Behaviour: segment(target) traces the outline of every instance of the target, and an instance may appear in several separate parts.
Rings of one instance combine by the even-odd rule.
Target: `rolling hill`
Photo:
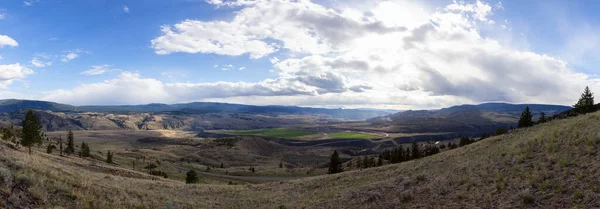
[[[0,143],[0,200],[5,208],[65,207],[72,208],[96,207],[101,208],[324,208],[577,208],[600,208],[600,180],[597,175],[600,170],[600,131],[600,112],[562,120],[556,120],[529,128],[514,130],[507,134],[493,137],[459,148],[428,157],[398,164],[289,181],[252,185],[187,185],[182,182],[153,177],[143,173],[74,157],[60,157],[37,151],[32,155],[27,155],[24,149],[17,151],[7,147],[5,142]]]
[[[494,132],[498,127],[505,127],[516,126],[521,113],[528,105],[534,114],[534,118],[537,118],[542,111],[548,116],[551,116],[572,109],[568,106],[550,105],[526,104],[486,103],[478,105],[463,105],[450,107],[437,110],[428,110],[406,111],[386,116],[377,117],[367,120],[372,126],[384,131],[391,132],[414,133],[452,133],[450,137],[454,137],[462,135],[473,136]]]
[[[390,110],[342,109],[313,108],[292,106],[261,106],[221,103],[205,102],[199,102],[180,104],[174,104],[170,105],[166,104],[128,105],[104,106],[73,106],[69,105],[43,101],[19,100],[9,99],[11,100],[0,100],[0,113],[7,113],[16,112],[25,109],[45,110],[55,112],[68,112],[66,113],[76,112],[80,113],[87,112],[123,114],[136,113],[160,113],[183,114],[203,114],[218,113],[231,114],[235,113],[240,114],[270,114],[293,115],[321,115],[348,120],[361,120],[389,114]]]

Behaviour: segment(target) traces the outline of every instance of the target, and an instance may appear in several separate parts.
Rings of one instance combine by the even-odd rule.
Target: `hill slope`
[[[340,109],[314,108],[291,106],[260,106],[236,104],[205,102],[199,102],[169,105],[165,104],[129,105],[101,106],[74,106],[44,101],[20,100],[11,99],[7,100],[0,100],[0,113],[10,113],[20,111],[24,109],[32,109],[56,112],[81,112],[114,113],[118,114],[137,113],[165,113],[188,114],[201,114],[220,113],[231,114],[235,113],[246,114],[278,114],[301,115],[326,115],[335,118],[339,118],[351,120],[361,120],[389,114],[389,110]]]
[[[537,118],[542,111],[548,116],[552,116],[572,108],[567,106],[551,105],[525,104],[486,103],[478,105],[465,105],[455,106],[438,110],[428,110],[406,111],[386,116],[378,117],[368,120],[373,126],[385,131],[392,132],[415,133],[453,132],[462,135],[476,136],[493,132],[500,127],[508,127],[517,123],[521,113],[528,105]]]
[[[6,208],[41,205],[50,206],[60,205],[70,208],[80,208],[92,205],[101,208],[160,208],[276,208],[282,205],[292,208],[497,208],[598,208],[600,196],[600,154],[600,112],[564,120],[557,120],[530,128],[517,130],[505,135],[490,138],[456,149],[425,158],[394,165],[302,179],[293,181],[244,186],[228,185],[191,185],[160,179],[151,180],[147,175],[90,162],[71,157],[64,158],[37,152],[30,156],[23,151],[15,151],[0,144],[0,179],[2,183],[0,198]]]

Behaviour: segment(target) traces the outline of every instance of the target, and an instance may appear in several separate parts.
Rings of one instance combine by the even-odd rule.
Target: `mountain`
[[[199,185],[185,185],[183,181],[150,176],[141,168],[146,164],[138,164],[137,170],[131,170],[129,162],[137,157],[136,152],[119,151],[116,156],[132,156],[112,165],[104,164],[102,159],[82,159],[75,156],[60,157],[57,153],[47,155],[42,148],[36,149],[32,155],[28,155],[25,149],[14,150],[4,141],[0,141],[0,181],[4,187],[0,189],[0,205],[4,208],[83,208],[91,205],[101,208],[272,208],[600,208],[599,178],[597,174],[600,167],[599,112],[572,118],[552,121],[529,128],[513,130],[507,134],[491,137],[468,145],[416,160],[373,168],[357,169],[337,174],[315,176],[291,181],[284,181],[262,184],[218,185],[213,178],[203,176]],[[190,164],[173,159],[161,161],[161,166]],[[261,147],[252,145],[252,150]],[[153,156],[159,151],[152,150]]]
[[[453,133],[448,136],[453,137],[462,135],[477,136],[495,131],[498,127],[505,127],[516,126],[521,113],[528,105],[536,118],[543,111],[548,117],[571,109],[572,107],[556,105],[524,104],[488,103],[478,105],[462,105],[445,108],[437,110],[427,110],[405,111],[390,115],[377,117],[367,120],[374,127],[383,131],[409,133]]]
[[[379,110],[341,109],[313,108],[290,106],[260,106],[236,104],[205,102],[199,102],[180,104],[174,104],[170,105],[166,104],[128,105],[104,106],[73,106],[69,105],[43,101],[19,100],[9,99],[11,100],[0,100],[0,113],[7,113],[16,112],[25,109],[32,109],[56,112],[75,112],[120,113],[162,113],[171,112],[179,114],[197,114],[220,113],[265,114],[278,114],[301,115],[321,115],[348,120],[361,120],[389,114],[389,111]]]
[[[24,109],[50,110],[56,112],[73,112],[77,111],[77,107],[69,105],[43,101],[23,100],[9,99],[4,100],[0,100],[0,112],[8,113],[18,111]]]

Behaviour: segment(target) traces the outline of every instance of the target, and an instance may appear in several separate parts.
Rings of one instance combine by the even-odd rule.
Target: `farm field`
[[[250,130],[244,131],[234,131],[222,132],[223,134],[238,135],[255,135],[271,137],[288,138],[310,135],[316,134],[316,132],[301,130],[297,130],[286,128],[275,128],[271,129]]]

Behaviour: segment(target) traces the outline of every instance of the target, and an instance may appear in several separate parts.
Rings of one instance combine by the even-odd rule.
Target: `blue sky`
[[[0,3],[0,34],[7,37],[0,40],[0,98],[42,99],[78,105],[110,104],[176,103],[198,101],[211,101],[266,105],[272,104],[329,107],[359,107],[400,109],[433,108],[466,103],[496,102],[569,104],[573,102],[586,84],[594,90],[600,90],[595,68],[598,64],[598,7],[595,1],[417,1],[291,1],[151,0],[79,1],[57,0],[8,0]]]

